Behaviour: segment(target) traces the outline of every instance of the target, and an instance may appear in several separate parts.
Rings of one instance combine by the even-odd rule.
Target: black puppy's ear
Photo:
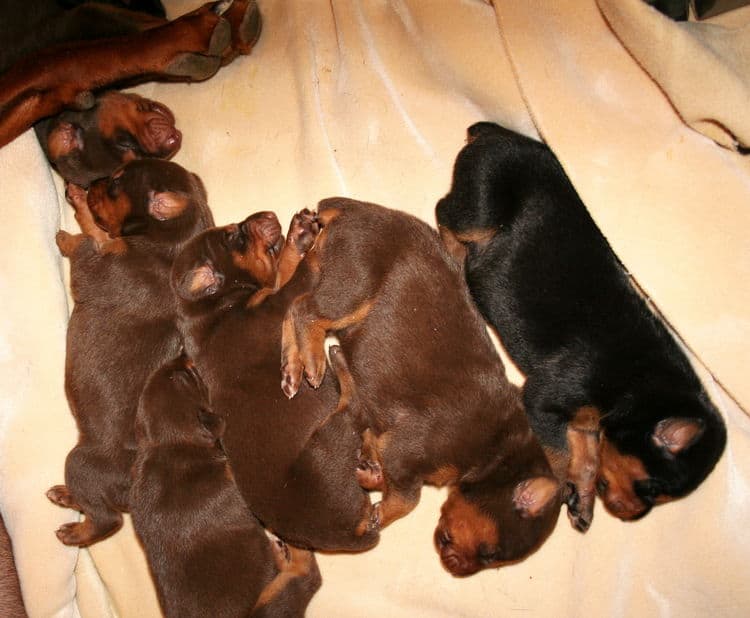
[[[223,417],[205,408],[201,408],[198,412],[198,418],[204,430],[210,434],[210,441],[213,442],[224,435],[225,427],[225,421]]]
[[[705,428],[703,420],[693,418],[671,417],[662,420],[656,425],[652,437],[653,443],[660,448],[669,452],[670,454],[675,455],[696,442],[704,432]]]
[[[184,273],[177,285],[177,291],[182,300],[193,301],[215,294],[221,287],[224,281],[224,276],[221,272],[217,271],[211,263],[207,262]]]
[[[553,503],[558,494],[559,486],[557,481],[549,477],[540,476],[527,479],[518,483],[514,489],[513,496],[513,503],[515,508],[520,514],[522,518],[532,518],[541,515],[549,505]]]
[[[163,221],[175,218],[182,214],[189,205],[189,197],[183,193],[166,191],[164,192],[151,191],[149,194],[148,213],[156,220]]]

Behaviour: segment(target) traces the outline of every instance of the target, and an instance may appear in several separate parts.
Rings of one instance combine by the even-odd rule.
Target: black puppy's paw
[[[573,528],[582,533],[587,532],[592,522],[595,497],[594,493],[580,493],[575,484],[569,481],[567,484],[567,496],[565,499],[568,509],[568,517]]]

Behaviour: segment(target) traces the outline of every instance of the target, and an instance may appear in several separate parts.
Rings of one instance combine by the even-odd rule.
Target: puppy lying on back
[[[518,389],[507,381],[502,363],[474,307],[459,273],[434,233],[425,223],[401,212],[344,198],[331,198],[318,204],[323,231],[307,259],[319,273],[313,289],[291,303],[283,328],[282,384],[287,396],[297,393],[303,373],[314,387],[323,383],[326,368],[323,344],[327,332],[336,334],[355,386],[345,406],[365,429],[359,476],[362,486],[384,492],[371,523],[377,529],[408,513],[416,506],[424,482],[451,487],[434,537],[443,564],[453,575],[469,575],[479,570],[522,559],[539,546],[554,528],[559,511],[558,486],[543,452],[524,415]]]
[[[310,599],[320,586],[321,579],[313,553],[272,542],[248,508],[234,482],[232,472],[221,444],[225,421],[211,411],[207,390],[191,361],[182,356],[164,365],[149,378],[140,399],[135,426],[137,446],[130,496],[130,510],[135,530],[145,550],[162,610],[168,618],[204,618],[208,616],[303,616]]]
[[[361,439],[347,414],[335,414],[339,396],[334,380],[326,380],[317,391],[306,389],[290,401],[279,390],[278,364],[281,353],[281,327],[284,314],[294,298],[310,288],[310,272],[300,260],[314,240],[319,225],[307,211],[294,216],[286,242],[275,214],[261,211],[238,224],[208,230],[191,241],[174,264],[173,285],[180,299],[181,328],[187,350],[209,389],[213,410],[227,421],[224,443],[239,489],[264,526],[288,542],[301,547],[333,551],[362,550],[373,546],[378,540],[378,531],[368,529],[372,506],[367,493],[358,484],[355,476]]]
[[[191,236],[213,223],[201,181],[176,164],[152,158],[130,162],[111,177],[93,184],[87,194],[71,185],[69,195],[82,226],[91,235],[59,233],[57,239],[61,252],[71,259],[71,287],[75,305],[68,325],[65,385],[67,397],[79,431],[78,443],[68,455],[65,466],[65,484],[52,487],[47,495],[54,503],[81,511],[85,517],[81,522],[65,524],[56,533],[64,544],[86,546],[115,532],[122,524],[121,511],[127,510],[129,475],[135,450],[133,427],[138,398],[148,375],[165,361],[176,356],[182,343],[175,323],[176,304],[168,282],[174,256]]]
[[[98,96],[93,107],[83,111],[70,110],[43,120],[35,125],[36,134],[50,163],[67,182],[86,188],[95,180],[109,176],[124,163],[137,158],[170,158],[180,149],[182,134],[175,126],[175,118],[167,107],[157,102],[132,94],[110,91]]]
[[[596,490],[610,512],[627,521],[644,515],[655,505],[690,493],[705,479],[721,455],[726,441],[725,426],[681,349],[633,287],[618,260],[595,225],[553,153],[546,146],[490,123],[478,123],[469,128],[469,144],[458,154],[450,193],[437,204],[437,219],[447,239],[465,263],[467,281],[481,312],[496,329],[510,355],[527,376],[524,398],[533,425],[545,445],[564,454],[561,474],[570,483],[569,513],[574,526],[585,532],[591,521]]]

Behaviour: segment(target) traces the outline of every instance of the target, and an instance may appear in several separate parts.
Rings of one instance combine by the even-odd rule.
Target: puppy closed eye
[[[483,565],[487,565],[491,563],[496,561],[496,551],[491,547],[485,543],[480,543],[479,548],[478,546],[476,557],[478,562]]]

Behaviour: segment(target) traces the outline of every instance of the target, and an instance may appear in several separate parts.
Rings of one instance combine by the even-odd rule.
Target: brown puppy
[[[451,487],[434,538],[444,566],[456,576],[522,559],[541,544],[555,526],[560,504],[557,485],[543,452],[526,419],[517,388],[507,382],[503,365],[470,299],[457,266],[451,262],[434,231],[414,217],[379,206],[342,198],[321,201],[318,215],[324,229],[308,259],[320,273],[314,289],[293,301],[284,323],[282,374],[284,391],[291,396],[301,387],[302,372],[313,386],[321,384],[326,370],[323,343],[326,333],[336,333],[357,387],[347,405],[365,427],[360,479],[364,487],[383,490],[383,501],[376,506],[373,526],[381,528],[415,508],[424,482]]]
[[[0,55],[0,146],[4,146],[38,121],[67,109],[86,110],[95,103],[93,93],[103,88],[154,80],[187,82],[207,79],[238,55],[249,53],[260,35],[261,25],[260,13],[254,0],[224,0],[209,3],[170,22],[156,15],[123,9],[131,3],[123,0],[117,8],[93,2],[64,12],[57,3],[49,0],[38,0],[32,4],[35,11],[30,14],[22,0],[5,0],[0,5],[0,39],[11,52]]]
[[[361,440],[348,415],[335,413],[327,424],[323,421],[336,410],[339,394],[332,379],[324,380],[317,392],[306,388],[292,401],[280,394],[278,364],[281,353],[281,323],[288,306],[297,295],[310,289],[309,269],[303,264],[291,275],[315,237],[318,223],[305,211],[294,217],[285,243],[276,215],[265,211],[251,216],[239,224],[208,230],[192,240],[174,264],[173,285],[180,298],[181,327],[187,351],[209,388],[213,410],[225,418],[227,425],[224,443],[239,489],[264,526],[294,545],[321,550],[365,550],[378,541],[378,530],[367,530],[372,508],[368,494],[358,485],[355,476]]]
[[[181,133],[175,126],[175,119],[171,111],[160,103],[132,94],[109,91],[97,97],[96,103],[92,108],[82,111],[65,111],[58,115],[41,121],[34,126],[37,136],[50,163],[66,181],[86,188],[95,180],[108,176],[125,163],[133,159],[149,157],[169,159],[180,149],[182,137]]]
[[[64,544],[85,546],[113,533],[122,525],[121,511],[126,510],[129,475],[135,450],[133,427],[138,397],[149,374],[166,360],[178,355],[181,343],[175,322],[176,304],[168,282],[173,258],[188,238],[213,223],[201,181],[175,163],[153,158],[130,162],[110,178],[94,183],[86,196],[81,190],[69,192],[80,219],[95,237],[58,233],[60,251],[71,259],[71,284],[75,305],[68,325],[65,386],[68,400],[79,429],[79,442],[66,458],[65,484],[52,487],[47,495],[54,503],[81,511],[85,516],[84,521],[63,525],[56,533]]]
[[[211,411],[207,390],[191,361],[181,356],[164,365],[149,377],[139,402],[135,425],[137,452],[132,474],[130,506],[134,528],[145,550],[162,610],[168,618],[203,618],[207,616],[303,616],[306,607],[322,581],[313,553],[272,542],[244,501],[237,487],[221,443],[225,421]]]

